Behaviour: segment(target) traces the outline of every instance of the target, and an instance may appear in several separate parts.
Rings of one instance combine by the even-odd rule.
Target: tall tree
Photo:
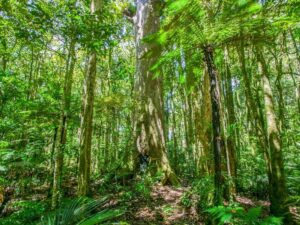
[[[76,58],[75,53],[75,43],[76,45],[75,39],[72,39],[69,45],[68,56],[66,64],[66,69],[64,81],[63,97],[62,101],[60,121],[59,130],[54,132],[59,136],[54,139],[58,142],[55,146],[55,159],[54,170],[53,183],[52,206],[53,209],[57,207],[58,202],[60,194],[61,183],[62,179],[62,171],[64,159],[64,151],[67,139],[67,126],[70,114],[70,110],[73,76]]]
[[[233,93],[233,87],[232,82],[233,82],[231,73],[228,48],[226,48],[224,52],[225,74],[225,78],[226,100],[226,104],[228,121],[229,133],[226,141],[227,143],[228,155],[227,166],[229,167],[228,174],[231,179],[230,184],[230,193],[234,195],[235,193],[236,195],[236,186],[237,170],[236,143],[236,117]]]
[[[88,194],[89,190],[90,177],[91,163],[91,154],[92,132],[93,119],[94,97],[96,78],[97,54],[96,49],[92,48],[88,54],[87,58],[87,62],[84,80],[83,90],[82,105],[81,119],[80,132],[80,142],[79,165],[78,192],[78,195],[83,196]],[[102,0],[92,0],[90,6],[91,14],[96,16],[101,11],[102,7]]]
[[[215,187],[214,200],[216,206],[222,204],[223,189],[222,166],[222,153],[224,153],[224,147],[222,143],[221,126],[220,98],[219,81],[217,72],[213,56],[214,51],[212,45],[208,45],[203,48],[204,53],[204,57],[206,65],[210,80],[210,93],[211,97],[212,117],[213,142],[214,162],[214,171],[215,175],[214,176]]]
[[[154,64],[155,64],[160,56],[161,52],[160,46],[156,43],[145,41],[145,39],[159,31],[160,27],[160,16],[162,4],[161,0],[137,0],[137,9],[135,25],[136,33],[136,58],[137,62],[136,69],[136,83],[135,88],[139,107],[136,113],[137,115],[135,129],[136,145],[139,155],[144,158],[149,157],[150,159],[150,167],[153,167],[152,173],[155,173],[160,170],[163,172],[163,176],[162,183],[178,184],[176,176],[170,166],[166,151],[166,147],[164,131],[163,83],[163,79],[159,69],[153,69]]]
[[[267,135],[269,156],[270,156],[268,163],[270,173],[269,180],[269,194],[271,204],[270,209],[272,214],[279,216],[286,215],[286,224],[290,224],[289,215],[290,215],[289,210],[286,204],[287,193],[285,184],[284,165],[283,167],[282,145],[277,121],[274,106],[273,93],[270,82],[269,77],[270,77],[267,65],[265,59],[261,50],[259,47],[256,47],[256,54],[259,65],[261,75],[262,83],[262,87],[264,99]]]

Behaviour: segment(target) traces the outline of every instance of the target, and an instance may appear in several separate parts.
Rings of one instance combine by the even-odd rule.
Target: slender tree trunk
[[[297,43],[292,30],[290,30],[290,34],[294,48],[296,54],[296,58],[298,63],[299,70],[300,68],[300,59],[299,46],[298,48]]]
[[[105,142],[104,157],[104,161],[105,165],[109,165],[110,161],[110,139],[111,133],[110,135],[110,130],[109,125],[110,127],[110,122],[108,121],[106,121],[105,138]]]
[[[285,117],[285,106],[283,92],[282,81],[283,71],[282,73],[283,68],[283,64],[282,59],[277,59],[275,56],[275,62],[277,71],[276,86],[278,93],[278,101],[279,119],[280,123],[278,129],[279,127],[280,132],[281,132],[286,128]]]
[[[177,127],[176,116],[175,100],[173,87],[172,86],[171,95],[171,107],[172,125],[172,132],[173,146],[174,156],[173,154],[174,165],[174,169],[177,174],[179,171],[178,165],[179,161],[178,152],[178,143],[176,131],[177,130],[176,127]]]
[[[292,61],[290,57],[290,55],[288,51],[288,47],[286,42],[286,38],[285,36],[284,46],[285,44],[284,51],[288,60],[289,70],[291,71],[289,71],[295,87],[295,96],[297,100],[298,111],[300,114],[300,85],[299,78],[295,79],[295,75],[293,71],[292,65]],[[297,55],[298,66],[300,69],[300,58],[299,53],[297,50],[297,44],[292,32],[291,30],[290,32],[294,47],[295,50]]]
[[[245,50],[243,37],[241,37],[241,42],[238,48],[239,61],[243,79],[245,87],[246,103],[247,108],[250,115],[251,124],[254,129],[255,134],[258,138],[259,145],[258,145],[262,150],[264,154],[265,160],[268,161],[270,157],[267,150],[266,152],[265,150],[268,145],[265,129],[265,124],[262,113],[259,112],[260,108],[258,107],[259,101],[257,103],[254,98],[254,94],[251,88],[251,83],[248,72],[247,72],[245,56]],[[270,168],[267,169],[268,176],[270,176]]]
[[[27,100],[29,100],[32,96],[32,82],[33,78],[34,66],[35,57],[34,56],[34,49],[32,45],[31,50],[31,57],[30,68],[28,82],[27,96]]]
[[[224,150],[222,144],[221,128],[220,107],[220,92],[218,86],[218,80],[217,71],[215,67],[213,56],[213,47],[209,45],[203,48],[205,61],[210,80],[210,92],[211,96],[212,116],[213,139],[214,159],[214,171],[215,175],[214,179],[215,183],[215,188],[214,201],[215,205],[221,205],[222,203],[223,190],[222,167],[221,157]]]
[[[159,69],[152,68],[159,58],[161,50],[159,45],[155,43],[150,43],[143,40],[147,36],[159,31],[160,25],[160,21],[161,1],[153,0],[137,0],[136,30],[137,61],[136,72],[136,84],[135,89],[138,96],[138,103],[139,105],[136,114],[135,137],[138,154],[142,157],[149,156],[150,160],[150,168],[153,168],[152,172],[162,171],[163,175],[162,182],[164,184],[168,183],[173,184],[177,184],[178,182],[177,178],[171,167],[167,156],[164,131],[163,92],[163,79]]]
[[[93,123],[94,94],[96,83],[96,71],[97,55],[95,49],[92,49],[88,56],[87,66],[84,79],[83,95],[82,102],[81,122],[80,129],[80,142],[79,165],[78,192],[78,196],[83,196],[88,195],[89,191],[90,180],[91,160],[92,133]],[[97,15],[102,8],[102,0],[91,0],[91,14]]]
[[[72,90],[73,76],[76,58],[75,60],[75,40],[71,40],[70,44],[69,49],[68,57],[66,65],[67,65],[64,82],[64,91],[63,95],[61,113],[60,124],[59,128],[57,132],[57,143],[55,147],[55,161],[54,166],[53,183],[52,206],[53,210],[57,207],[61,193],[62,170],[64,162],[64,153],[67,137],[67,127],[68,121],[70,114],[71,94]]]
[[[228,115],[228,124],[230,133],[227,139],[228,159],[229,159],[227,163],[228,164],[230,168],[229,169],[231,181],[228,182],[232,183],[230,185],[230,194],[235,196],[236,192],[236,187],[237,169],[236,144],[235,146],[236,140],[236,131],[235,133],[236,128],[236,124],[235,111],[233,93],[232,78],[229,63],[228,49],[226,49],[225,54],[225,64],[226,78],[225,82],[226,90],[226,99]]]
[[[54,157],[57,139],[57,136],[58,128],[55,124],[53,135],[53,139],[50,155],[50,175],[51,173],[50,185],[48,186],[53,187],[53,182],[54,178],[53,180],[54,174]],[[49,188],[48,197],[51,197],[51,188]]]
[[[90,174],[91,158],[91,151],[93,115],[94,98],[94,94],[96,78],[96,52],[92,52],[89,56],[87,69],[86,74],[84,80],[84,89],[82,107],[81,121],[80,132],[80,142],[79,165],[79,170],[78,191],[78,195],[83,196],[87,195],[89,191]]]
[[[5,38],[2,39],[2,44],[4,49],[4,53],[2,59],[2,70],[5,72],[7,68],[8,59],[7,54],[8,56],[7,51],[7,42]]]

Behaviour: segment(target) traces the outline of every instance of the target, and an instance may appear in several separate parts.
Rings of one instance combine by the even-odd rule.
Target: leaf
[[[162,45],[163,45],[167,43],[168,33],[166,32],[161,32],[158,37],[158,43]]]
[[[74,225],[72,224],[81,225],[91,225],[106,221],[123,214],[125,210],[118,209],[106,210],[93,214],[94,211],[99,207],[104,205],[108,199],[108,197],[104,197],[104,198],[97,200],[88,201],[88,199],[84,198],[75,199],[68,204],[64,207],[59,209],[51,216],[45,217],[47,218],[42,218],[42,224],[55,225],[55,224]]]
[[[256,208],[251,208],[247,213],[245,217],[246,220],[250,222],[253,221],[257,220],[259,217],[261,213],[261,207],[254,207]]]
[[[227,213],[225,214],[224,214],[221,216],[219,225],[223,225],[222,224],[230,222],[233,216],[231,215],[233,214]]]
[[[258,3],[253,3],[255,4],[250,4],[252,5],[248,8],[248,12],[253,13],[255,13],[261,10],[262,9],[262,5]]]
[[[284,224],[282,222],[282,218],[274,217],[267,217],[267,218],[263,220],[260,224],[261,225],[280,225]]]
[[[7,171],[7,168],[1,165],[0,166],[0,172],[4,172]]]
[[[180,75],[179,80],[180,84],[182,84],[186,83],[186,77],[184,75]]]
[[[122,215],[123,213],[124,215],[124,211],[119,209],[115,209],[117,210],[105,210],[98,213],[79,223],[77,224],[80,225],[92,225],[107,221],[111,219]]]
[[[239,6],[242,6],[247,4],[248,2],[248,0],[239,0],[238,3]]]
[[[178,0],[176,1],[172,1],[172,3],[168,6],[169,10],[174,11],[178,11],[182,9],[187,5],[188,1],[189,0]]]

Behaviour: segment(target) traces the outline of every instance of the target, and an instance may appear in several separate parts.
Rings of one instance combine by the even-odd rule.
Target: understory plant
[[[252,208],[247,211],[243,207],[237,206],[217,206],[206,210],[212,217],[213,220],[217,222],[218,225],[226,224],[237,225],[281,225],[282,223],[282,219],[280,218],[271,216],[263,218],[262,215],[262,208],[260,207],[256,207]]]
[[[109,198],[106,197],[98,200],[89,200],[85,198],[81,198],[73,200],[64,207],[60,208],[52,214],[42,218],[40,225],[90,225],[99,224],[114,219],[119,216],[120,216],[124,213],[124,209],[103,209]]]

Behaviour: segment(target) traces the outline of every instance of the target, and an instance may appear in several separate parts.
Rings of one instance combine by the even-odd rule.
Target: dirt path
[[[146,200],[139,198],[132,201],[125,216],[128,223],[134,225],[153,225],[185,225],[202,224],[199,220],[195,207],[185,208],[181,203],[181,198],[188,189],[182,187],[178,188],[167,186],[156,185],[153,186],[150,194],[150,198]]]

